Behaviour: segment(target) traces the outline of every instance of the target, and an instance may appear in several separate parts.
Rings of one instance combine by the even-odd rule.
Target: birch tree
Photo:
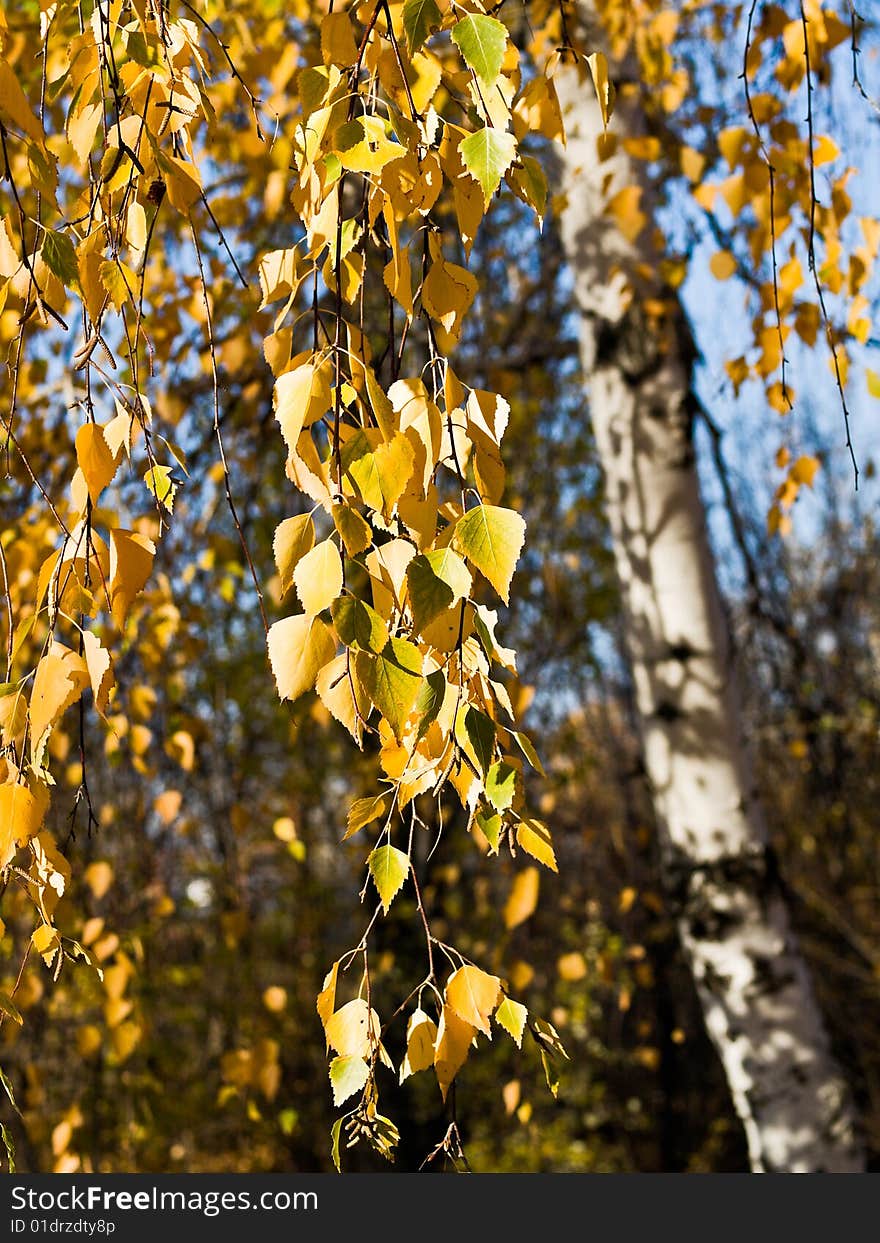
[[[666,879],[678,902],[680,931],[703,1006],[706,1025],[724,1066],[735,1107],[744,1127],[753,1171],[854,1171],[862,1164],[852,1105],[834,1059],[775,876],[741,727],[731,641],[718,588],[697,471],[693,433],[695,345],[680,300],[664,280],[650,226],[659,193],[643,162],[626,153],[648,134],[637,80],[618,95],[610,128],[599,96],[571,66],[556,76],[567,136],[559,176],[564,202],[560,223],[580,320],[580,347],[589,409],[605,479],[607,509],[625,612],[627,641],[649,780],[664,846]],[[577,10],[592,49],[602,43],[596,7],[582,2]],[[638,207],[622,220],[620,207],[634,191]]]

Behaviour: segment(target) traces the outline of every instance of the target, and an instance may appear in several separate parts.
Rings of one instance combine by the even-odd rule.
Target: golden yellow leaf
[[[614,104],[615,96],[615,88],[609,77],[607,60],[604,54],[600,52],[591,53],[586,59],[590,69],[603,121],[603,125],[606,129],[610,119]]]
[[[325,1026],[325,1032],[328,1044],[332,1048],[341,1056],[362,1057],[369,1057],[373,1049],[378,1046],[380,1027],[379,1017],[376,1011],[369,1008],[364,1000],[359,998],[350,1002],[331,1014]]]
[[[518,824],[516,834],[517,843],[529,854],[554,872],[558,871],[556,859],[549,830],[542,822],[532,819],[525,819]]]
[[[288,998],[286,990],[280,986],[275,985],[267,987],[263,994],[263,1005],[272,1013],[282,1013],[286,1007]]]
[[[42,126],[32,110],[12,68],[4,58],[0,57],[0,112],[16,127],[37,143],[43,144],[44,138]]]
[[[46,800],[37,798],[23,782],[13,779],[0,784],[0,869],[5,868],[14,855],[16,842],[28,840],[39,832],[46,807]]]
[[[310,514],[303,514],[284,520],[276,529],[273,540],[273,551],[280,578],[281,595],[285,594],[293,583],[293,572],[299,561],[314,547],[315,533],[314,522]]]
[[[113,868],[108,861],[99,860],[92,863],[85,869],[84,878],[94,897],[99,900],[104,897],[111,887],[114,876]]]
[[[92,505],[96,504],[101,493],[114,477],[117,465],[112,452],[104,436],[103,429],[96,424],[89,422],[80,427],[77,433],[75,443],[77,462],[84,475]]]
[[[77,700],[91,681],[85,661],[77,653],[54,641],[40,661],[36,670],[30,704],[31,740],[32,763],[38,768],[41,764],[46,742],[52,728],[67,708]]]
[[[293,577],[297,593],[307,615],[314,616],[330,605],[341,594],[343,582],[343,569],[340,554],[332,539],[327,539],[318,544],[299,560],[293,572]]]
[[[138,532],[116,528],[110,531],[110,582],[109,586],[112,614],[117,626],[122,629],[131,605],[146,583],[151,572],[156,550],[155,544],[150,538]]]
[[[572,982],[583,979],[587,973],[587,966],[583,956],[580,952],[574,951],[560,957],[557,964],[558,971],[561,979]]]
[[[336,645],[328,627],[318,617],[296,616],[277,621],[269,630],[268,639],[269,658],[280,698],[292,701],[314,687],[319,672],[335,655]]]
[[[357,60],[357,47],[350,18],[346,12],[338,11],[324,17],[321,22],[321,48],[325,64],[343,67],[354,66]]]
[[[91,684],[95,709],[101,716],[105,717],[111,691],[116,683],[110,655],[93,632],[83,631],[83,650]]]
[[[336,986],[338,975],[339,963],[337,960],[325,977],[322,988],[316,1000],[316,1007],[323,1026],[326,1028],[327,1023],[334,1011]]]
[[[278,377],[274,391],[275,416],[280,425],[283,437],[290,453],[295,452],[301,431],[319,419],[331,409],[331,391],[325,367],[304,363]]]
[[[539,873],[537,868],[530,866],[517,874],[504,908],[504,916],[505,924],[508,929],[513,929],[530,917],[536,908],[539,890]]]
[[[790,468],[789,477],[799,485],[805,485],[812,487],[815,476],[821,466],[819,460],[816,456],[801,455]]]
[[[369,715],[372,705],[358,678],[354,661],[344,652],[323,667],[317,677],[315,688],[321,701],[334,718],[346,728],[356,742],[361,746],[361,724]]]
[[[737,264],[733,255],[728,251],[718,251],[713,254],[709,265],[712,273],[720,282],[728,279],[736,272]]]
[[[489,1035],[491,1030],[489,1020],[501,997],[501,986],[500,979],[481,970],[475,966],[467,965],[457,970],[450,978],[446,987],[446,1000],[461,1020]]]
[[[477,1032],[477,1028],[463,1020],[449,1004],[444,1004],[437,1034],[434,1057],[434,1065],[443,1100],[445,1101],[450,1087],[456,1075],[466,1061],[471,1044]]]
[[[399,1080],[401,1084],[413,1074],[428,1069],[434,1064],[435,1048],[438,1032],[437,1024],[419,1007],[414,1011],[409,1020],[407,1028],[407,1042],[406,1053],[400,1067]]]

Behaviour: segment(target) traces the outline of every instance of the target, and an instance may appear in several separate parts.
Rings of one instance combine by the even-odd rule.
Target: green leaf
[[[494,721],[485,713],[469,705],[464,716],[465,731],[473,749],[482,772],[485,776],[491,766],[496,736],[496,729]]]
[[[500,72],[508,41],[508,31],[500,21],[484,15],[472,14],[460,22],[452,29],[451,37],[459,48],[465,61],[488,88],[495,84]]]
[[[63,284],[71,287],[78,279],[78,268],[75,250],[73,245],[66,233],[52,230],[48,230],[45,234],[41,251],[41,255],[46,265]]]
[[[459,145],[459,152],[466,170],[481,186],[487,204],[500,185],[502,178],[515,159],[517,152],[517,142],[512,134],[487,126],[470,135]]]
[[[516,790],[517,770],[507,762],[503,760],[493,763],[487,774],[485,785],[486,796],[497,811],[502,813],[512,805]]]
[[[334,1124],[331,1130],[331,1155],[337,1172],[341,1173],[341,1164],[340,1147],[341,1131],[343,1119],[339,1118]]]
[[[425,678],[416,700],[415,709],[419,717],[418,739],[422,738],[439,714],[445,697],[446,687],[446,679],[442,670],[437,670]]]
[[[371,796],[356,800],[349,809],[346,833],[342,840],[347,840],[366,825],[387,813],[391,805],[392,791],[384,791],[376,796]]]
[[[415,703],[423,683],[421,673],[422,655],[414,645],[403,639],[391,638],[381,654],[375,656],[362,652],[357,655],[356,671],[363,687],[372,701],[391,726],[397,739],[401,737],[408,717]]]
[[[378,654],[382,652],[388,641],[388,630],[385,621],[371,606],[351,596],[341,596],[335,600],[331,606],[331,615],[340,640],[348,647],[356,646],[362,650]]]
[[[546,775],[539,757],[531,741],[526,734],[515,731],[510,731],[521,750],[531,766],[534,769],[542,776]]]
[[[363,1089],[369,1077],[369,1066],[362,1056],[340,1056],[334,1058],[330,1064],[329,1073],[334,1105],[338,1106],[351,1096]]]
[[[533,208],[540,222],[543,218],[546,206],[548,190],[546,177],[543,168],[538,160],[531,156],[521,155],[519,164],[510,174],[509,183],[516,194],[529,206]]]
[[[463,515],[456,524],[453,539],[454,545],[486,578],[505,602],[509,603],[510,584],[525,538],[526,524],[520,515],[509,509],[481,504]]]
[[[403,25],[407,40],[408,48],[411,55],[418,51],[431,31],[438,28],[442,22],[442,15],[435,0],[406,0],[403,11]]]
[[[482,808],[477,811],[475,819],[477,824],[489,843],[491,852],[497,854],[499,849],[502,820],[500,815],[491,813]]]
[[[518,1048],[521,1048],[522,1040],[528,1014],[527,1008],[523,1005],[506,996],[495,1013],[494,1017],[497,1023],[505,1029],[515,1042]]]
[[[417,556],[407,566],[407,579],[414,626],[419,631],[457,601],[468,596],[472,586],[472,577],[461,557],[449,547]]]
[[[368,867],[382,902],[383,910],[387,913],[391,903],[409,874],[410,862],[408,855],[390,845],[385,845],[375,849],[368,858]]]

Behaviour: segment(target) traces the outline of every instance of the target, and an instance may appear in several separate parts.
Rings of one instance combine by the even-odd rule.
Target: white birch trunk
[[[650,218],[652,203],[642,164],[621,152],[599,164],[596,149],[603,125],[592,87],[569,67],[557,77],[569,143],[561,161],[561,231],[581,321],[581,350],[592,421],[603,470],[645,757],[684,946],[691,964],[709,1032],[723,1064],[735,1107],[743,1124],[753,1171],[856,1171],[863,1168],[851,1102],[836,1064],[766,851],[766,834],[743,744],[729,637],[716,579],[695,466],[691,398],[692,343],[678,300],[660,281],[649,223],[635,242],[626,239],[605,206],[624,185],[642,186],[641,210]],[[612,130],[637,136],[642,127],[637,100],[619,100]],[[581,17],[590,19],[593,6],[580,3]],[[666,303],[667,314],[656,318],[657,303]]]

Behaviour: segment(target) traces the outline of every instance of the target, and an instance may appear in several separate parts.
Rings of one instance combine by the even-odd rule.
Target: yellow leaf
[[[42,126],[33,112],[12,68],[5,59],[0,58],[0,112],[20,130],[38,144],[42,144],[44,140]]]
[[[335,1004],[335,994],[338,975],[339,962],[337,960],[325,977],[322,988],[316,1000],[316,1008],[322,1023],[325,1028],[334,1010]]]
[[[129,299],[133,299],[138,286],[137,278],[130,268],[119,259],[101,261],[98,270],[101,282],[117,310],[121,309]]]
[[[52,728],[67,708],[77,701],[90,681],[86,663],[78,654],[55,641],[39,662],[34,679],[30,708],[32,762],[36,768],[41,764],[44,747]]]
[[[640,207],[642,190],[640,186],[630,185],[624,187],[607,202],[606,211],[613,216],[619,230],[628,241],[635,242],[649,220]]]
[[[325,1029],[328,1045],[341,1056],[362,1057],[370,1057],[373,1048],[378,1045],[380,1029],[379,1016],[375,1010],[370,1010],[365,1001],[358,998],[343,1006],[329,1017]]]
[[[152,540],[141,533],[119,529],[112,529],[110,544],[110,594],[112,614],[117,626],[122,630],[131,604],[147,582],[152,569],[156,548]]]
[[[404,434],[397,432],[389,443],[371,444],[373,438],[381,434],[375,429],[371,429],[372,435],[362,431],[356,433],[346,444],[343,456],[343,465],[365,503],[371,508],[381,512],[386,520],[390,520],[394,507],[406,489],[412,474],[415,457],[412,446]]]
[[[603,53],[597,51],[586,58],[590,69],[603,121],[603,127],[607,128],[613,107],[615,96],[615,89],[613,83],[609,80],[607,59]]]
[[[813,153],[813,158],[815,166],[819,166],[833,161],[839,156],[840,152],[839,147],[829,136],[825,135],[820,137],[814,144]]]
[[[728,279],[735,273],[737,266],[734,256],[729,251],[719,251],[714,253],[710,261],[710,269],[712,273],[720,282]]]
[[[347,840],[358,832],[361,828],[386,814],[391,804],[392,795],[390,791],[384,791],[377,795],[355,800],[348,812],[346,832],[342,840]]]
[[[499,978],[485,972],[474,966],[466,965],[456,971],[449,979],[446,989],[446,1002],[464,1022],[490,1035],[489,1019],[501,998],[501,987]]]
[[[161,154],[160,161],[164,172],[168,198],[174,208],[182,214],[186,215],[191,207],[201,196],[202,190],[198,169],[193,163],[174,157]]]
[[[12,779],[0,785],[0,869],[5,868],[15,854],[15,845],[17,841],[25,842],[38,833],[46,810],[46,800],[37,799],[25,783]]]
[[[104,110],[101,101],[94,103],[86,103],[70,114],[67,124],[67,137],[75,152],[80,165],[85,164],[92,149]]]
[[[83,631],[83,650],[91,684],[95,709],[104,718],[110,693],[116,682],[109,653],[92,631]]]
[[[525,819],[518,824],[516,834],[517,842],[526,852],[552,871],[557,872],[558,868],[549,830],[542,822],[532,819]]]
[[[273,1013],[282,1013],[286,1007],[288,998],[287,991],[281,986],[274,985],[267,987],[262,996],[263,1003],[267,1010]]]
[[[301,431],[319,419],[331,409],[331,391],[325,368],[307,362],[277,377],[274,392],[275,415],[280,425],[283,437],[290,453],[295,452]]]
[[[513,929],[530,917],[536,908],[539,890],[539,873],[537,868],[530,866],[517,874],[504,909],[505,926],[509,929]]]
[[[335,527],[339,533],[349,557],[352,558],[364,551],[372,544],[373,534],[369,525],[359,512],[349,504],[343,503],[334,503],[332,510],[332,515]]]
[[[321,22],[321,46],[324,64],[345,67],[354,66],[357,60],[358,52],[351,21],[346,12],[335,12],[325,16]]]
[[[276,529],[273,541],[273,551],[281,582],[281,595],[285,594],[293,583],[293,572],[299,562],[314,546],[315,530],[312,515],[305,514],[286,519]]]
[[[318,673],[335,656],[336,646],[329,628],[318,617],[296,616],[277,621],[269,630],[268,639],[269,658],[280,698],[292,701],[314,687]]]
[[[126,239],[134,251],[141,251],[145,248],[148,234],[148,230],[145,210],[137,200],[133,200],[129,205],[126,218]]]
[[[333,540],[327,539],[318,544],[299,560],[292,574],[298,595],[307,615],[314,616],[330,605],[341,594],[343,582],[343,569],[340,554]]]
[[[439,258],[432,263],[430,270],[422,285],[422,305],[431,318],[439,322],[454,342],[459,335],[462,319],[469,309],[477,292],[477,280],[467,269]]]
[[[95,898],[99,900],[104,897],[111,887],[114,877],[113,867],[106,861],[101,860],[90,863],[83,874],[85,882]]]
[[[419,1007],[414,1011],[409,1020],[407,1028],[407,1044],[405,1057],[400,1067],[399,1080],[401,1084],[411,1075],[430,1068],[434,1063],[435,1047],[438,1031],[437,1024]]]
[[[453,544],[488,580],[505,602],[509,602],[510,583],[525,539],[526,524],[520,515],[511,510],[489,505],[479,505],[459,519],[453,535]]]
[[[466,1061],[471,1044],[478,1029],[460,1018],[449,1004],[444,1004],[437,1035],[434,1057],[434,1065],[443,1100],[446,1100],[449,1088],[456,1075]]]
[[[496,1011],[495,1018],[497,1023],[509,1033],[519,1049],[520,1048],[528,1014],[527,1007],[506,996]]]
[[[102,427],[90,422],[80,427],[76,436],[75,446],[77,461],[85,479],[92,504],[96,504],[101,492],[112,480],[116,471],[117,463],[104,435]]]
[[[799,485],[803,484],[812,487],[815,476],[820,466],[819,459],[813,456],[804,455],[799,457],[789,471],[789,477]]]
[[[338,1106],[365,1086],[369,1077],[369,1066],[362,1056],[341,1056],[333,1059],[329,1069],[329,1076],[333,1093],[333,1104]]]
[[[573,982],[583,979],[587,974],[587,967],[584,957],[580,952],[574,951],[560,957],[557,965],[560,978],[566,981]]]
[[[60,945],[60,938],[55,928],[48,924],[41,924],[32,934],[31,940],[36,950],[42,956],[46,966],[51,966]]]
[[[317,677],[315,688],[322,703],[336,720],[345,727],[357,743],[361,746],[361,722],[365,720],[371,711],[371,704],[360,682],[348,653],[344,652],[324,666]]]

